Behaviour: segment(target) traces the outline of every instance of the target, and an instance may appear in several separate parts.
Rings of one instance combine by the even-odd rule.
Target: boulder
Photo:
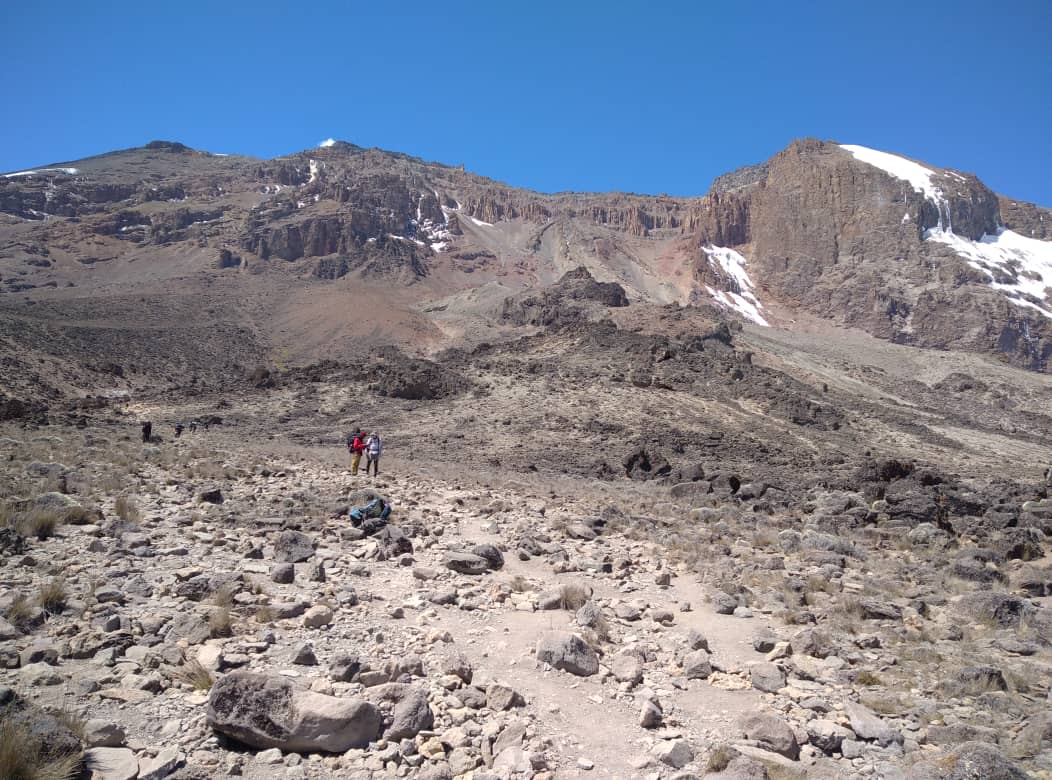
[[[362,748],[379,737],[382,721],[380,711],[372,704],[357,698],[337,698],[294,688],[290,680],[284,677],[244,672],[234,672],[218,680],[211,689],[206,710],[207,721],[213,729],[248,746],[262,749],[278,748],[285,752],[344,752],[352,748]]]
[[[709,653],[706,650],[700,649],[686,655],[682,664],[685,676],[689,679],[707,679],[712,673],[712,667]]]
[[[451,570],[462,574],[475,575],[480,575],[486,573],[490,568],[489,562],[481,556],[472,553],[458,552],[447,552],[443,557],[443,562],[446,567]]]
[[[434,715],[429,705],[427,693],[419,689],[412,689],[398,703],[393,712],[390,725],[384,734],[384,738],[391,741],[395,741],[414,737],[423,730],[431,729],[434,723]]]
[[[631,653],[622,653],[614,657],[610,665],[611,670],[614,676],[617,681],[636,685],[642,681],[643,675],[643,664],[638,655]]]
[[[402,555],[413,553],[413,546],[411,540],[402,530],[395,526],[387,525],[375,534],[374,538],[378,546],[378,559],[383,560],[390,560]]]
[[[959,612],[965,617],[978,622],[991,623],[1002,628],[1017,628],[1022,618],[1034,612],[1034,606],[1028,601],[1010,594],[992,591],[978,591],[966,594],[959,599],[956,605]]]
[[[904,742],[901,734],[890,727],[877,715],[863,705],[850,701],[845,701],[844,707],[849,719],[851,728],[860,740],[874,741],[883,746]]]
[[[296,563],[305,561],[314,555],[315,543],[310,536],[298,531],[287,530],[280,533],[274,543],[275,551],[274,556],[276,561],[283,563]]]
[[[84,763],[92,778],[98,778],[102,780],[135,780],[139,774],[139,763],[133,751],[127,748],[115,747],[95,747],[86,751],[84,755]]]
[[[762,691],[774,693],[784,687],[786,683],[785,675],[781,668],[771,662],[763,662],[750,667],[750,679],[753,687]]]
[[[486,560],[490,569],[495,571],[501,569],[504,564],[504,558],[500,550],[495,546],[491,544],[480,544],[473,547],[471,551],[474,555],[481,557]]]
[[[599,668],[598,659],[593,649],[577,635],[562,631],[548,631],[539,638],[536,648],[536,657],[539,662],[546,663],[556,669],[580,676],[589,676],[597,673]]]
[[[797,759],[799,755],[799,746],[793,729],[783,720],[775,715],[755,713],[742,718],[740,725],[747,739],[756,741],[771,750],[793,760]]]
[[[983,742],[967,742],[929,758],[917,762],[910,767],[906,776],[907,780],[1026,780],[1031,776],[1003,755],[997,747]]]

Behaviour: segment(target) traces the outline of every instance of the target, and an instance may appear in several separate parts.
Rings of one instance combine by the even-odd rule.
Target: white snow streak
[[[936,173],[920,164],[894,154],[879,151],[856,145],[841,145],[841,147],[852,154],[856,159],[880,169],[895,178],[908,182],[915,191],[923,193],[926,198],[934,202],[939,209],[939,228],[952,229],[949,218],[949,204],[944,191],[932,182],[932,178]],[[945,225],[943,221],[944,211],[946,215]]]
[[[331,147],[335,145],[336,141],[335,139],[330,137],[320,142],[318,145],[319,148],[327,148]]]
[[[70,175],[74,175],[78,173],[78,169],[71,167],[58,167],[56,168],[46,168],[22,171],[8,174],[4,174],[4,178],[10,178],[35,175],[42,173],[55,172]]]
[[[754,293],[754,286],[746,270],[746,259],[734,249],[710,246],[702,248],[711,261],[715,261],[728,279],[733,290],[727,291],[718,290],[705,286],[708,291],[718,303],[739,313],[750,320],[766,327],[768,323],[761,313],[763,308]]]
[[[995,235],[985,235],[977,242],[945,230],[932,229],[925,232],[925,239],[948,245],[970,265],[988,275],[990,286],[1001,291],[1015,304],[1035,309],[1045,316],[1052,319],[1052,304],[1046,295],[1045,288],[1052,288],[1052,243],[1023,236],[1003,228]]]
[[[477,226],[490,227],[494,227],[493,223],[489,223],[475,218],[476,217],[469,216],[469,220]]]
[[[310,173],[310,178],[308,183],[312,183],[317,180],[320,168],[320,164],[314,159],[309,159]]]

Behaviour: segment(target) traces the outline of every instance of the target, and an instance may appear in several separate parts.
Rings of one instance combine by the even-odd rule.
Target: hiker
[[[382,441],[379,433],[375,432],[370,435],[365,444],[367,461],[366,474],[370,474],[370,465],[373,469],[373,476],[378,476],[378,465],[382,450]]]
[[[183,423],[177,423],[174,428],[175,434],[174,432],[175,438],[179,438],[184,428]]]
[[[362,455],[366,448],[364,440],[364,433],[359,427],[355,432],[348,445],[348,450],[351,454],[351,470],[352,476],[357,476]]]
[[[192,433],[196,432],[197,428],[197,424],[196,420],[191,420],[189,424],[189,432]]]
[[[142,442],[147,443],[150,441],[152,433],[152,421],[147,420],[143,422],[141,426],[142,436]]]

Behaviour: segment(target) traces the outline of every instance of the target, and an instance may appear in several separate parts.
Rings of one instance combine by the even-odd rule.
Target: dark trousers
[[[370,455],[367,455],[366,471],[367,475],[370,473],[370,467],[372,467],[374,476],[378,476],[378,465],[380,457],[379,455],[374,456]]]

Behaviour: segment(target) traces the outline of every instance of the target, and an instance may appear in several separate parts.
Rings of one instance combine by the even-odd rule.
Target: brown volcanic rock
[[[1044,240],[1052,240],[1052,210],[1029,203],[1018,201],[999,195],[998,198],[1002,223],[1006,228],[1028,237]]]
[[[520,325],[562,325],[586,321],[598,314],[605,308],[629,306],[629,302],[622,285],[612,282],[602,283],[597,281],[585,267],[581,266],[567,273],[552,287],[538,294],[529,293],[505,299],[501,312],[502,318]]]

